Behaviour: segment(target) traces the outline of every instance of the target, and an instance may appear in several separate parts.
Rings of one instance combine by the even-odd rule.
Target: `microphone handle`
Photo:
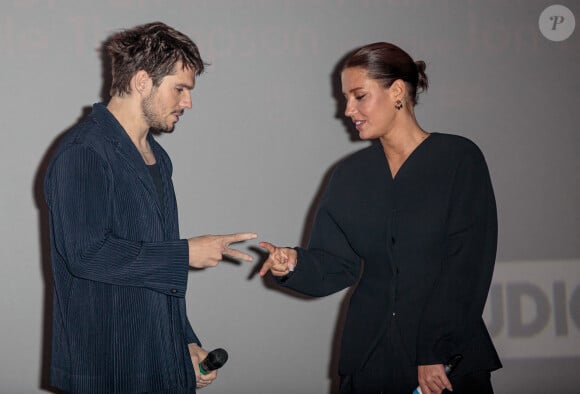
[[[201,362],[198,364],[200,372],[203,375],[205,375],[211,372],[212,371],[207,370],[206,372],[206,370],[203,366],[203,364],[205,363]]]

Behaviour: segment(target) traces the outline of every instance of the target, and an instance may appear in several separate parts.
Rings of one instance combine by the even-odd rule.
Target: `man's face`
[[[165,76],[158,87],[153,86],[149,95],[142,100],[142,112],[145,120],[149,127],[168,132],[173,130],[184,110],[192,108],[191,99],[191,90],[193,90],[195,83],[195,73],[193,69],[183,69],[181,63],[177,63],[173,74]]]

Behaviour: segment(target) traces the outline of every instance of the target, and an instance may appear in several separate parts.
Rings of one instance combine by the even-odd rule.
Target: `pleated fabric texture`
[[[94,104],[91,114],[65,136],[50,163],[45,180],[45,194],[50,216],[51,252],[54,289],[51,385],[73,393],[195,393],[195,377],[187,347],[188,343],[200,343],[187,318],[185,300],[188,275],[188,240],[179,238],[177,207],[171,176],[172,165],[168,155],[150,134],[148,138],[157,160],[161,175],[164,200],[161,204],[153,180],[137,150],[121,126],[103,104]]]

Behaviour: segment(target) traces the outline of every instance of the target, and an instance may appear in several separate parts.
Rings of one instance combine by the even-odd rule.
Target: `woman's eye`
[[[356,100],[360,100],[359,101],[363,99],[366,95],[367,94],[363,94],[365,95],[355,96]]]

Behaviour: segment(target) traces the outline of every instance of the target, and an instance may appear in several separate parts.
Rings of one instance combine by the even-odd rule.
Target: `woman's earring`
[[[395,104],[395,108],[398,110],[400,110],[403,106],[403,102],[402,104],[401,100],[397,100]]]

